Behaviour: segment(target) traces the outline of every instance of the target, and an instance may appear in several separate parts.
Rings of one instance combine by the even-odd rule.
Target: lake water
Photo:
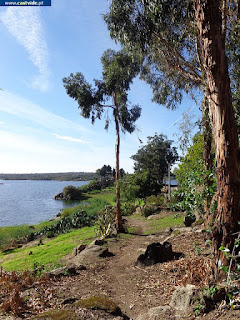
[[[70,202],[52,199],[54,196],[62,191],[65,186],[72,185],[78,187],[89,183],[89,181],[48,181],[8,180],[6,181],[0,180],[0,226],[6,226],[26,224],[36,224],[42,221],[54,218],[60,210],[78,204],[75,202]]]

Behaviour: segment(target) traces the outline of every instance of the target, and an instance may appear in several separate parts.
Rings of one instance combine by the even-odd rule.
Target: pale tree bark
[[[225,31],[222,24],[222,14],[220,9],[221,1],[217,0],[194,0],[196,21],[200,34],[205,72],[206,76],[209,95],[209,111],[213,129],[215,149],[215,159],[218,199],[218,204],[217,213],[212,230],[213,242],[215,258],[217,263],[219,259],[224,260],[219,250],[219,248],[222,244],[231,250],[234,242],[234,237],[233,233],[239,231],[238,221],[240,220],[240,165],[240,155],[236,123],[233,109],[227,60],[225,50]]]
[[[121,210],[120,195],[120,186],[119,182],[120,176],[119,158],[120,148],[120,131],[118,117],[118,106],[115,95],[114,97],[114,102],[115,106],[114,111],[114,117],[116,133],[116,143],[115,147],[116,165],[115,179],[116,187],[116,214],[117,228],[118,232],[124,232],[122,216]]]

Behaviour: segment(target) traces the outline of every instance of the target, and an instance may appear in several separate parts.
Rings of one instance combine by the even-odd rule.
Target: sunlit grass
[[[35,242],[33,246],[15,249],[7,253],[0,253],[0,264],[5,270],[10,271],[14,270],[19,271],[33,268],[34,262],[40,265],[44,265],[46,269],[51,269],[60,265],[62,257],[70,253],[74,247],[82,243],[90,243],[95,237],[94,227],[86,227],[84,228],[75,230],[65,234],[60,235],[53,239],[47,239],[43,240],[43,245],[39,245]]]
[[[173,215],[169,215],[169,216],[157,219],[149,220],[146,221],[146,229],[144,233],[146,235],[155,234],[160,232],[168,228],[173,228],[177,226],[183,226],[184,217],[182,216],[176,217]]]

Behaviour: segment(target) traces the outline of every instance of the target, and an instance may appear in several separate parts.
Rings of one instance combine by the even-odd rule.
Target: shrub
[[[136,172],[133,174],[128,176],[123,180],[120,182],[121,192],[122,199],[126,201],[133,201],[137,198],[145,198],[152,195],[158,195],[161,190],[161,184],[157,183],[155,178],[147,171],[142,171],[144,172]]]
[[[156,212],[156,207],[154,206],[145,206],[142,210],[142,215],[146,217],[150,216],[151,215]]]
[[[133,203],[128,202],[124,202],[121,204],[122,214],[122,215],[127,216],[131,215],[135,212],[136,208],[136,205]]]
[[[165,198],[164,195],[160,194],[156,196],[154,195],[152,195],[146,198],[146,204],[149,205],[161,206],[164,202]]]
[[[103,189],[108,187],[112,187],[114,184],[114,180],[112,179],[105,179],[101,178],[103,179],[93,180],[87,185],[83,187],[85,188],[83,189],[85,192],[94,191],[99,191]]]
[[[71,185],[69,186],[64,187],[63,191],[63,195],[64,199],[69,200],[80,200],[82,196],[82,191],[79,189]]]
[[[116,208],[115,206],[114,206],[105,206],[105,208],[98,213],[98,219],[96,223],[96,234],[98,237],[102,237],[104,238],[112,235],[115,229]]]

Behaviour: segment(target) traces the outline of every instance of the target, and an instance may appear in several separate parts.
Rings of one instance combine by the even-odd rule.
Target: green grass
[[[99,193],[99,192],[90,192],[84,195],[85,199],[82,204],[80,204],[74,207],[63,210],[62,215],[63,217],[70,216],[82,210],[86,211],[88,215],[95,215],[98,211],[102,209],[107,205],[114,205],[115,203],[115,197],[114,188],[106,188]],[[86,204],[87,201],[87,206]]]
[[[37,244],[28,247],[16,249],[8,253],[0,253],[0,263],[6,271],[11,271],[19,271],[33,268],[34,262],[40,265],[44,265],[48,269],[52,269],[60,265],[61,265],[61,258],[66,255],[70,253],[74,247],[84,242],[87,244],[91,242],[95,237],[94,227],[87,227],[75,230],[65,234],[60,235],[52,240],[47,239],[43,240],[44,244],[39,246]],[[32,254],[28,255],[31,250]]]
[[[154,220],[147,220],[146,223],[146,231],[143,233],[146,235],[155,234],[160,232],[167,228],[183,225],[184,218],[181,216],[174,218],[174,215],[169,215],[169,216],[162,218],[161,218]]]

